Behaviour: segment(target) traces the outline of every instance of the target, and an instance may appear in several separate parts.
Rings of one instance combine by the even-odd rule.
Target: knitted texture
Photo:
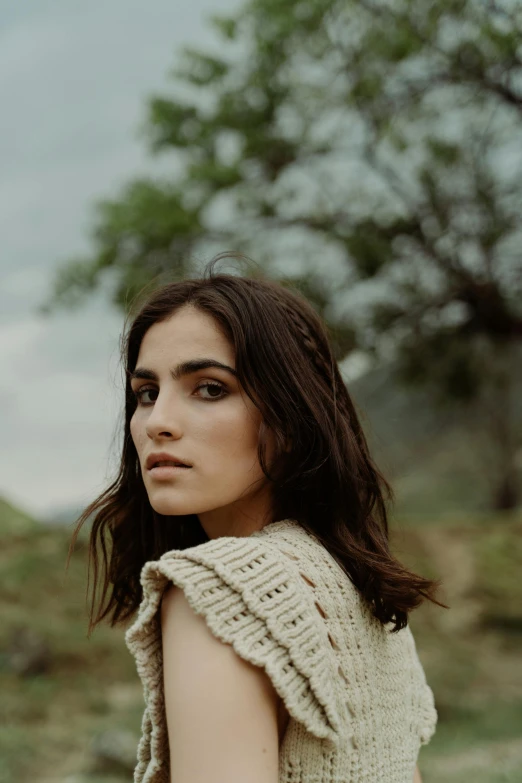
[[[145,704],[134,783],[170,783],[168,739],[164,706],[161,632],[159,605],[169,582],[181,587],[194,611],[203,617],[212,633],[248,662],[265,669],[291,717],[279,750],[279,783],[412,783],[420,745],[429,742],[436,728],[437,714],[409,626],[394,634],[377,620],[346,574],[320,541],[293,519],[274,522],[248,537],[221,537],[181,551],[172,549],[158,560],[146,563],[141,573],[143,597],[136,620],[126,633],[126,644],[134,656],[144,690]]]

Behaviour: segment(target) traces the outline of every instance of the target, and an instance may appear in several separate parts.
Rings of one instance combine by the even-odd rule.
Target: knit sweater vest
[[[370,607],[323,544],[293,519],[274,522],[247,537],[222,536],[184,550],[171,550],[156,561],[146,562],[141,574],[143,597],[137,617],[126,633],[127,647],[134,656],[144,689],[145,705],[134,783],[170,783],[168,738],[164,705],[161,630],[159,607],[164,591],[171,582],[183,589],[188,602],[217,638],[231,646],[241,658],[265,670],[291,716],[279,752],[279,783],[412,783],[420,745],[429,742],[435,730],[437,714],[409,625],[394,634],[371,614]]]

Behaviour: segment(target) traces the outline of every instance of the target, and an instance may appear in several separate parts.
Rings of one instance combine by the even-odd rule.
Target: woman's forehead
[[[186,361],[199,356],[210,356],[229,364],[234,362],[234,348],[223,332],[216,320],[210,315],[192,307],[184,307],[165,320],[153,324],[146,332],[141,342],[138,360],[141,364],[148,356],[159,361],[163,358],[170,361]]]

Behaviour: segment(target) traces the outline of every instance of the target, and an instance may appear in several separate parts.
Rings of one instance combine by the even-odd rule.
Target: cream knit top
[[[134,783],[170,783],[168,738],[164,707],[161,634],[159,604],[169,581],[182,588],[191,607],[204,618],[212,634],[234,648],[241,658],[265,669],[291,716],[279,751],[279,783],[412,783],[420,745],[428,742],[434,733],[437,720],[433,694],[426,680],[409,626],[393,634],[376,619],[348,577],[320,541],[294,520],[286,519],[269,524],[248,537],[219,537],[187,549],[167,551],[158,561],[147,562],[142,571],[143,599],[136,619],[126,634],[126,643],[135,660],[144,689],[145,705]]]

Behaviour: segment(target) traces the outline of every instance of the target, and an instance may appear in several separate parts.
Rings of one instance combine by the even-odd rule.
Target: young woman
[[[438,717],[408,623],[408,614],[426,598],[432,601],[437,584],[407,571],[390,553],[385,498],[393,499],[392,489],[373,464],[352,400],[342,380],[323,323],[309,303],[295,291],[269,280],[214,273],[217,257],[200,278],[169,284],[156,291],[136,314],[125,336],[126,406],[121,467],[116,481],[84,511],[77,529],[92,514],[91,551],[96,583],[101,571],[96,549],[102,544],[101,596],[92,595],[91,628],[107,616],[113,625],[138,613],[125,637],[144,685],[145,709],[134,781],[138,783],[406,783],[421,780],[416,765],[419,747],[433,735]]]

